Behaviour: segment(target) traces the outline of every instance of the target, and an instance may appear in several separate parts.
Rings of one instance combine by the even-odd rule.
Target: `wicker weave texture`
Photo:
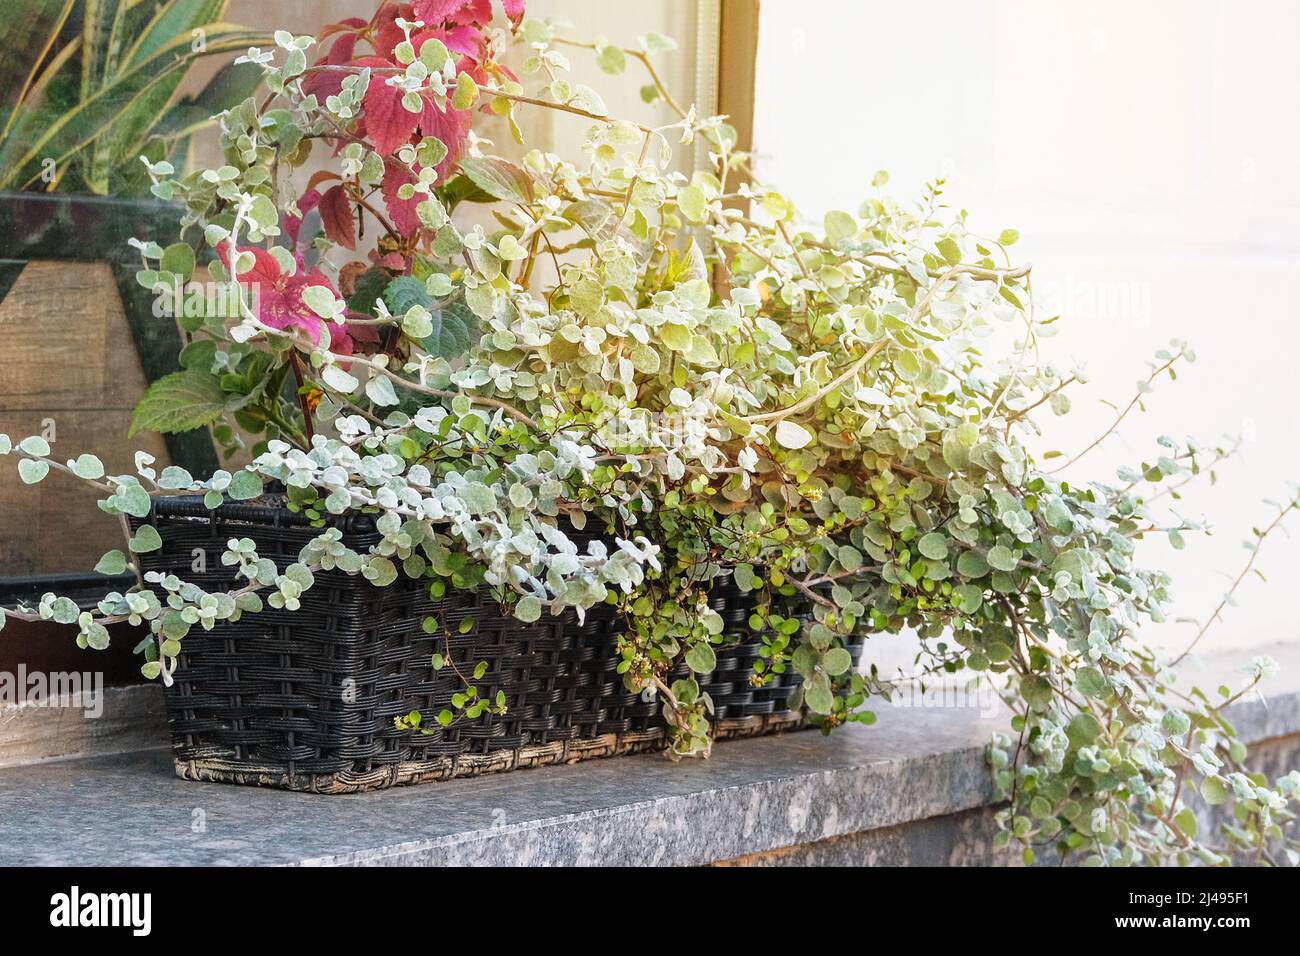
[[[615,669],[619,623],[608,606],[590,609],[581,623],[573,611],[524,624],[503,611],[487,587],[431,598],[427,582],[404,578],[383,589],[341,572],[321,572],[295,612],[268,609],[207,631],[195,629],[186,637],[166,703],[179,776],[329,793],[346,792],[657,749],[667,742],[659,704],[627,691]],[[285,508],[231,504],[209,513],[197,498],[159,499],[150,518],[164,540],[163,550],[143,556],[145,569],[173,572],[211,591],[236,583],[218,557],[231,537],[252,537],[261,555],[286,568],[318,531]],[[734,643],[718,649],[718,667],[701,686],[716,702],[715,736],[721,739],[793,729],[803,725],[802,715],[786,710],[786,700],[799,679],[791,670],[761,689],[748,684],[759,643],[747,624],[754,598],[729,585],[717,588],[710,597]],[[504,691],[507,712],[416,731],[396,729],[393,719],[416,709],[427,717],[449,706],[479,661],[488,669],[475,683],[490,699]],[[350,547],[363,552],[379,538],[367,516],[347,516],[338,522]],[[432,635],[421,624],[430,615],[442,624]],[[434,652],[448,661],[440,670],[431,666]],[[193,571],[201,555],[206,572]]]

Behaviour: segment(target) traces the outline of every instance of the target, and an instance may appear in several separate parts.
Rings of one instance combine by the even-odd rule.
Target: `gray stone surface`
[[[993,807],[983,806],[977,808],[745,856],[717,863],[722,866],[779,867],[802,866],[975,866],[1020,865],[1021,853],[1018,845],[1000,851],[994,848],[993,839],[998,830]],[[1251,767],[1272,779],[1300,765],[1300,733],[1258,741],[1251,749]],[[1219,826],[1232,821],[1225,807],[1211,808],[1194,799],[1202,834],[1216,831]],[[1036,867],[1060,866],[1060,858],[1049,848],[1039,849]],[[1256,861],[1242,857],[1238,863],[1252,864]],[[1081,863],[1081,858],[1074,857],[1073,864]]]
[[[618,758],[356,795],[322,796],[177,780],[164,751],[39,763],[0,770],[0,864],[581,865],[694,865],[787,851],[791,862],[898,862],[911,845],[915,862],[988,862],[983,814],[966,812],[986,806],[991,795],[983,748],[1002,717],[982,717],[975,708],[882,707],[875,727],[849,727],[825,739],[813,732],[721,744],[709,760],[672,763],[658,755]],[[1275,738],[1300,731],[1299,668],[1293,665],[1264,702],[1240,704],[1236,717],[1247,739]],[[903,831],[917,821],[927,821],[911,841]]]
[[[974,807],[988,801],[989,785],[981,751],[994,724],[952,709],[943,711],[900,710],[884,713],[874,728],[853,727],[827,738],[812,732],[720,744],[710,760],[673,763],[659,755],[619,758],[357,795],[322,796],[177,780],[163,751],[49,763],[0,771],[0,864],[698,864]]]

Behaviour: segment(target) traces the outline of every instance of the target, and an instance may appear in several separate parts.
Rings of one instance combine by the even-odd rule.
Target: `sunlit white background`
[[[857,209],[877,168],[891,172],[890,192],[900,199],[918,195],[925,180],[944,176],[950,203],[970,210],[972,229],[993,236],[1009,225],[1020,230],[1019,258],[1033,263],[1038,302],[1062,314],[1060,333],[1044,343],[1049,356],[1067,369],[1076,358],[1085,362],[1092,382],[1074,392],[1074,411],[1066,418],[1042,417],[1047,439],[1039,448],[1079,452],[1115,418],[1101,398],[1127,403],[1153,352],[1175,336],[1191,341],[1199,361],[1157,386],[1145,414],[1134,413],[1114,436],[1069,470],[1073,479],[1112,478],[1115,465],[1154,458],[1159,433],[1215,440],[1225,433],[1245,433],[1243,456],[1221,468],[1217,485],[1192,485],[1178,507],[1189,516],[1210,518],[1213,538],[1191,538],[1181,553],[1154,541],[1140,553],[1176,574],[1179,614],[1206,617],[1249,557],[1241,543],[1275,513],[1262,499],[1283,499],[1300,473],[1296,359],[1300,357],[1300,179],[1296,177],[1300,127],[1300,5],[1277,0],[1230,4],[1212,0],[1072,3],[1035,0],[933,0],[924,4],[827,0],[762,0],[754,144],[759,178],[782,186],[815,223],[830,208]],[[1300,520],[1294,520],[1295,539],[1269,538],[1259,561],[1269,583],[1251,579],[1201,646],[1209,650],[1300,638],[1294,597],[1300,589]],[[1188,641],[1196,627],[1172,623],[1147,636],[1170,647]]]

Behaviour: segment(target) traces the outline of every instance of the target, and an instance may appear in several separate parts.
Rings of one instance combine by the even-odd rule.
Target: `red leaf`
[[[386,163],[384,176],[380,186],[392,225],[406,238],[412,235],[421,227],[415,208],[423,197],[422,193],[416,193],[409,199],[402,200],[398,194],[400,187],[415,180],[403,166],[390,160]]]
[[[328,190],[322,195],[318,205],[325,234],[329,240],[349,250],[356,250],[356,226],[350,201],[343,185],[336,185]]]
[[[365,29],[367,22],[360,18],[352,17],[336,23],[329,24],[322,28],[317,37],[318,42],[322,42],[328,37],[336,33],[351,32],[354,36],[360,31]]]
[[[254,259],[253,264],[239,274],[238,278],[246,283],[266,283],[273,286],[281,277],[281,270],[278,262],[270,252],[258,246],[246,246],[239,249],[239,253],[250,252]],[[217,247],[217,255],[229,273],[230,267],[230,244],[222,241]]]
[[[382,56],[392,59],[394,48],[405,39],[405,33],[395,22],[399,16],[409,20],[416,19],[410,4],[400,4],[385,2],[376,12],[371,22],[373,48]]]
[[[323,70],[310,73],[302,83],[305,93],[316,95],[319,100],[324,100],[327,96],[336,95],[341,91],[343,80],[348,74],[341,71]],[[354,32],[341,34],[333,43],[325,56],[316,62],[316,65],[343,65],[352,59],[358,35]]]
[[[386,83],[386,74],[373,74],[363,100],[367,138],[381,156],[388,156],[409,141],[420,120],[420,115],[406,110],[402,104],[402,92]],[[365,62],[379,58],[364,58],[359,64],[374,66],[375,62]],[[382,65],[392,65],[381,60]]]

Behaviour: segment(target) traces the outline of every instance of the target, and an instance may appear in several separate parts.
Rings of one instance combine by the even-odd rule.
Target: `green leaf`
[[[92,622],[86,626],[83,632],[88,646],[95,650],[103,650],[109,647],[111,640],[109,633],[103,625],[96,622]]]
[[[53,620],[61,624],[68,624],[75,623],[79,618],[80,610],[77,604],[67,597],[59,597],[52,602],[50,609]]]
[[[520,245],[513,234],[507,233],[498,241],[498,257],[504,261],[509,262],[521,260],[527,257],[527,250]]]
[[[982,604],[984,591],[980,586],[967,584],[956,587],[953,592],[957,607],[965,614],[974,614]]]
[[[123,552],[115,549],[108,552],[101,557],[94,569],[97,573],[107,575],[115,575],[123,573],[127,566],[127,559]]]
[[[958,243],[952,237],[944,237],[936,243],[938,250],[949,265],[957,265],[961,262],[962,256],[961,249]]]
[[[824,660],[823,665],[827,673],[831,676],[838,676],[849,671],[853,664],[851,653],[846,648],[836,647],[827,651]]]
[[[987,555],[987,561],[990,566],[997,570],[1009,572],[1016,570],[1018,566],[1018,562],[1013,552],[1008,547],[997,545],[990,549]]]
[[[189,28],[167,36],[166,41],[150,49],[148,55],[126,57],[126,67],[116,72],[95,92],[56,112],[41,114],[39,128],[23,127],[27,134],[14,152],[26,149],[14,159],[0,163],[0,189],[20,188],[40,178],[44,160],[53,160],[59,169],[101,137],[110,146],[110,165],[125,168],[128,163],[137,163],[138,147],[151,125],[157,122],[191,64],[197,57],[246,51],[250,45],[266,44],[267,36],[224,23],[206,23],[203,49],[195,49]],[[91,189],[106,193],[107,183],[91,181]]]
[[[465,302],[457,300],[432,313],[432,332],[419,343],[428,354],[450,360],[466,354],[480,337],[480,326],[478,318]]]
[[[459,168],[468,179],[486,193],[496,199],[525,205],[532,203],[534,196],[533,180],[526,171],[517,165],[496,157],[467,157],[460,161]]]
[[[827,680],[824,675],[815,675],[815,677],[804,684],[804,700],[810,710],[818,715],[827,715],[832,712],[834,705],[834,696]]]
[[[22,440],[18,446],[21,451],[27,454],[40,457],[48,457],[51,453],[51,448],[48,442],[42,436],[30,436]]]
[[[707,200],[702,190],[698,187],[691,185],[683,188],[679,191],[677,199],[680,210],[690,221],[698,223],[704,221],[707,207]]]
[[[856,234],[858,226],[856,221],[849,213],[838,210],[831,210],[824,215],[824,228],[827,241],[834,244],[849,238]]]
[[[462,72],[458,74],[452,98],[452,108],[461,111],[470,109],[477,100],[479,91],[477,85],[468,72]]]
[[[168,434],[183,432],[210,425],[221,417],[227,398],[218,378],[205,370],[189,369],[164,376],[151,384],[133,412],[128,438],[142,431],[150,431]]]
[[[91,480],[97,480],[105,475],[105,468],[99,458],[91,454],[81,454],[70,466],[74,474],[84,479]]]
[[[945,559],[948,553],[948,544],[946,536],[938,532],[930,532],[923,536],[917,543],[917,548],[924,557],[937,561]]]
[[[395,278],[385,287],[382,296],[386,306],[394,316],[402,316],[417,305],[429,311],[431,331],[418,341],[428,354],[450,360],[465,355],[481,335],[478,317],[463,301],[458,300],[439,307],[428,293],[425,283],[416,277],[404,276]]]
[[[717,663],[716,654],[712,646],[706,642],[697,642],[686,652],[685,661],[693,672],[703,674],[711,673],[715,668]]]
[[[321,374],[321,382],[334,391],[346,395],[352,395],[360,386],[359,381],[353,376],[338,365],[331,364],[323,367]]]
[[[1109,685],[1101,671],[1094,667],[1082,667],[1076,674],[1076,685],[1081,693],[1089,697],[1099,698],[1104,696],[1109,689]]]
[[[1224,803],[1228,797],[1228,786],[1218,777],[1208,777],[1200,782],[1200,791],[1205,802],[1211,806],[1218,806]]]
[[[140,526],[129,543],[130,550],[134,553],[147,553],[159,550],[162,546],[162,539],[158,532],[153,526],[145,524]]]
[[[1180,737],[1186,734],[1190,728],[1191,724],[1190,718],[1183,711],[1171,708],[1164,713],[1161,723],[1162,729],[1170,737]]]
[[[138,484],[132,484],[120,488],[115,496],[116,502],[121,511],[134,517],[142,518],[148,515],[152,506],[152,502],[147,490]]]
[[[196,263],[194,249],[186,242],[177,242],[165,248],[160,263],[160,269],[187,278],[193,273]]]
[[[18,471],[21,481],[26,484],[36,484],[46,477],[49,471],[49,464],[45,460],[24,459],[18,461]]]
[[[1017,229],[1008,228],[1003,230],[999,235],[998,242],[1002,245],[1007,246],[1015,244],[1020,239],[1020,235]]]
[[[528,623],[535,622],[541,617],[542,609],[542,602],[535,595],[524,595],[516,603],[514,616],[519,620]]]
[[[957,570],[960,575],[966,578],[979,578],[985,576],[989,570],[989,566],[983,555],[975,551],[964,551],[959,557],[957,563]]]
[[[678,352],[687,352],[692,346],[693,336],[689,328],[682,324],[669,322],[660,327],[660,335],[663,342],[668,348]]]
[[[604,44],[597,47],[596,60],[598,65],[607,74],[616,75],[622,73],[626,67],[626,57],[622,49],[608,44]]]
[[[247,470],[243,470],[235,473],[232,478],[227,493],[231,499],[238,501],[250,500],[259,497],[263,491],[263,483],[260,476]]]

